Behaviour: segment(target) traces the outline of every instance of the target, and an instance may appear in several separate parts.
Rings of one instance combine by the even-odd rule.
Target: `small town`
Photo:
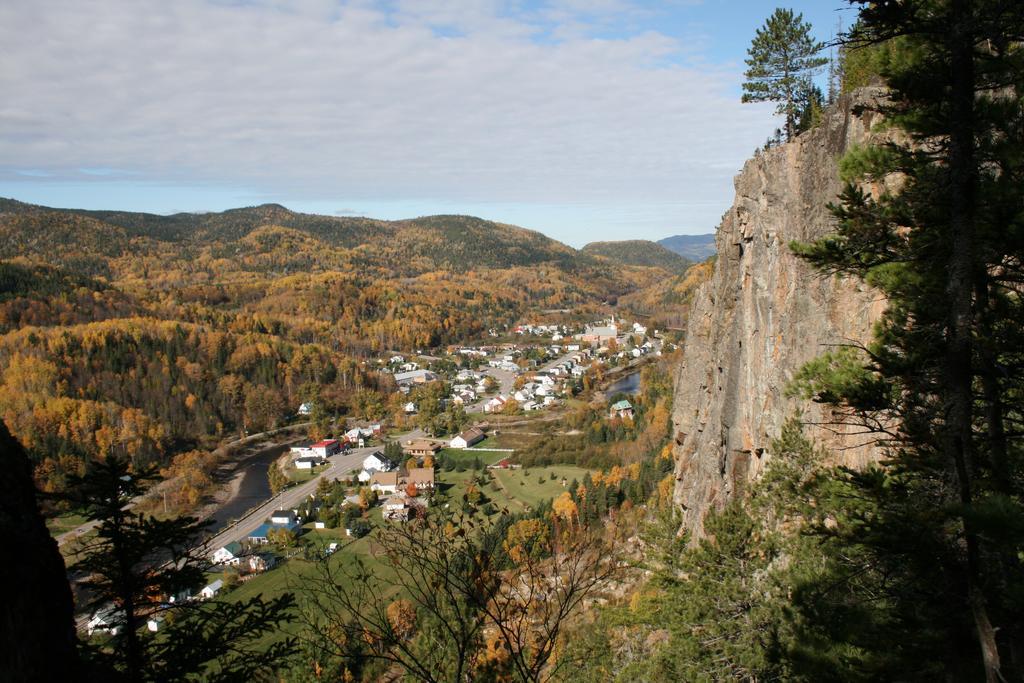
[[[633,424],[634,410],[630,398],[639,391],[639,368],[663,355],[662,337],[638,322],[623,326],[613,318],[582,326],[575,332],[567,325],[518,325],[509,332],[510,342],[451,348],[444,356],[396,354],[374,362],[394,379],[397,412],[383,420],[330,420],[331,432],[322,438],[289,444],[286,451],[271,463],[266,477],[274,483],[262,500],[207,540],[210,568],[207,584],[169,596],[167,600],[208,600],[244,588],[248,593],[269,582],[272,586],[291,560],[312,552],[327,557],[368,534],[379,524],[399,524],[422,517],[431,505],[449,506],[462,495],[493,515],[498,511],[491,497],[529,513],[533,506],[574,489],[592,478],[586,469],[568,466],[535,468],[539,480],[530,481],[530,467],[520,463],[520,454],[532,441],[517,434],[533,423],[543,424],[548,414],[558,421],[571,406],[595,413],[602,421]],[[80,621],[87,633],[118,631],[115,607],[105,604]],[[306,424],[319,411],[312,400],[296,406],[296,424]],[[164,622],[156,613],[145,624],[150,631],[158,633]],[[596,406],[580,399],[595,396],[603,402]],[[605,391],[595,388],[602,378]],[[487,497],[487,490],[501,493]]]
[[[8,0],[0,5],[0,472],[0,532],[9,546],[0,634],[0,683],[579,683],[1024,681],[1024,0],[798,0],[776,8],[759,1],[537,0]]]
[[[622,327],[614,319],[588,324],[576,333],[561,325],[520,325],[511,330],[517,341],[502,344],[458,347],[441,357],[395,355],[375,362],[394,376],[397,395],[402,397],[401,412],[393,421],[353,424],[331,437],[292,446],[273,466],[290,485],[271,500],[292,505],[249,514],[215,537],[210,557],[215,567],[210,583],[198,591],[194,599],[205,599],[274,569],[300,546],[313,546],[328,554],[336,552],[341,541],[362,538],[379,523],[402,523],[421,515],[433,504],[450,504],[453,490],[476,490],[505,477],[521,475],[515,435],[503,435],[505,425],[542,418],[545,411],[559,413],[580,394],[596,374],[619,368],[625,379],[610,382],[625,387],[624,395],[637,392],[636,374],[643,361],[660,358],[663,343],[658,333],[638,323]],[[450,433],[440,434],[419,410],[427,401],[437,413],[455,412],[459,417]],[[602,407],[602,417],[615,422],[631,421],[634,415],[629,398],[621,398]],[[585,469],[562,468],[544,482],[544,491],[568,490],[571,475],[582,479]],[[316,410],[312,403],[302,403],[296,411],[296,419],[308,418]]]

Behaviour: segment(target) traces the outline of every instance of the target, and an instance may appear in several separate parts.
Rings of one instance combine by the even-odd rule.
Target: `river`
[[[618,393],[623,393],[631,395],[635,395],[639,393],[640,387],[640,372],[638,371],[627,375],[617,380],[609,386],[605,393],[610,397]]]
[[[269,499],[271,495],[267,473],[269,466],[289,448],[286,444],[264,450],[248,459],[241,467],[243,473],[237,494],[215,512],[210,518],[215,523],[209,528],[214,535],[233,520],[241,517],[248,511]]]

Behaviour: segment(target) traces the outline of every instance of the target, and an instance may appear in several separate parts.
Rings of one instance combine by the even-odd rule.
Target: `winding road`
[[[232,542],[244,540],[249,533],[267,520],[272,512],[279,509],[293,509],[316,491],[319,481],[325,477],[333,479],[347,478],[352,470],[361,469],[363,460],[367,455],[383,449],[383,444],[369,447],[351,449],[328,458],[328,467],[306,482],[284,490],[248,512],[233,524],[215,534],[207,540],[208,549],[212,552]],[[419,429],[395,436],[394,440],[416,439],[424,436],[423,432]]]

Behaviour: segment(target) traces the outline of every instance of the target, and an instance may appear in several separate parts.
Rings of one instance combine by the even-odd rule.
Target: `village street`
[[[382,444],[368,447],[351,449],[328,458],[328,467],[308,481],[296,486],[284,490],[250,511],[236,522],[218,533],[209,539],[208,546],[211,552],[231,542],[244,540],[249,533],[264,522],[275,509],[294,509],[304,500],[316,491],[319,481],[325,477],[332,479],[343,479],[348,477],[351,471],[360,469],[366,456],[383,448]],[[417,439],[425,436],[421,430],[418,429],[395,436],[395,440]]]
[[[512,393],[516,376],[513,372],[497,368],[480,368],[480,373],[493,378],[500,384],[496,395],[500,395],[507,396]],[[484,412],[484,407],[491,397],[490,395],[482,396],[480,400],[466,408],[467,412]]]

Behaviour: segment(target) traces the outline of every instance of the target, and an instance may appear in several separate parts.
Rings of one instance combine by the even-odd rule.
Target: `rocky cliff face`
[[[820,275],[794,256],[787,246],[793,240],[808,241],[831,231],[835,223],[825,206],[841,191],[837,165],[841,154],[852,145],[866,141],[874,114],[864,111],[863,104],[881,93],[865,90],[844,98],[827,113],[821,126],[784,145],[749,159],[735,181],[736,198],[716,234],[718,257],[713,278],[701,287],[690,314],[684,360],[676,379],[674,418],[676,433],[676,500],[684,510],[686,527],[700,535],[705,512],[722,504],[762,472],[771,455],[770,446],[786,419],[799,411],[807,423],[828,422],[828,408],[785,396],[786,386],[801,366],[834,344],[869,339],[871,324],[885,308],[880,296],[859,282]],[[830,448],[839,463],[859,467],[878,455],[856,435],[810,426],[808,434]]]

